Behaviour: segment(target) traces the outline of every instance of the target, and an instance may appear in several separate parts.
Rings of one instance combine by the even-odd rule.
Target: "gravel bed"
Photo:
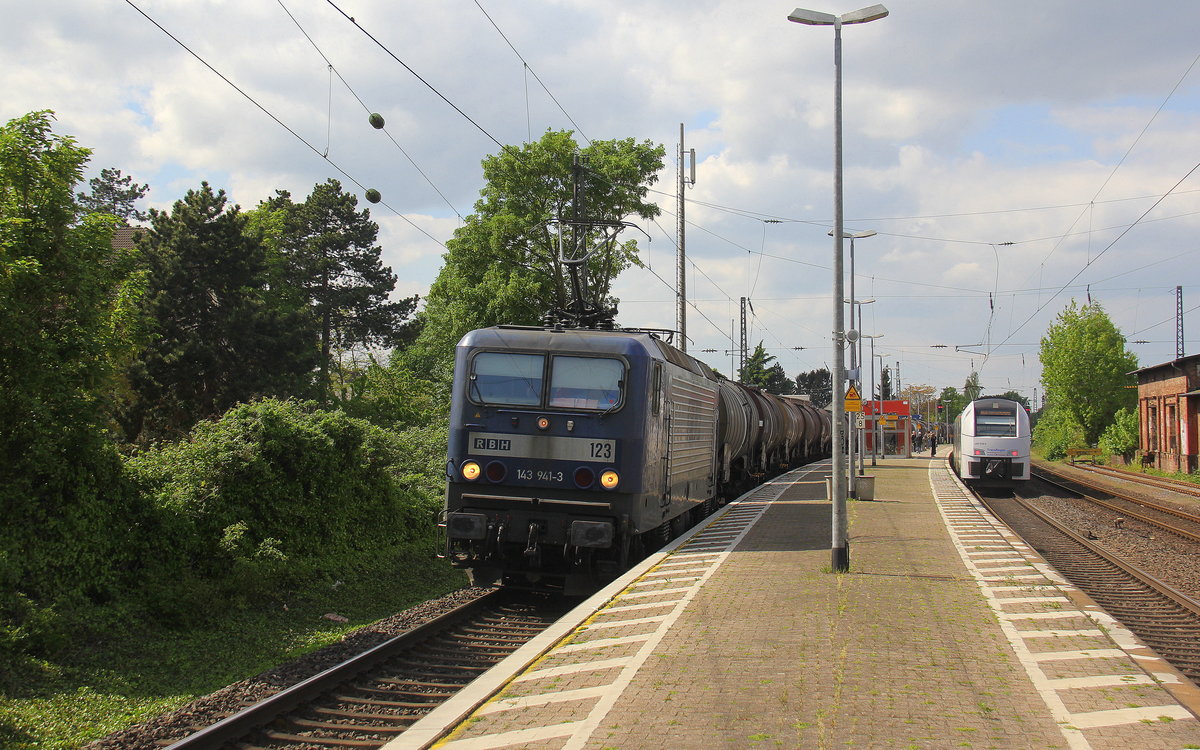
[[[336,643],[195,700],[178,709],[112,734],[84,746],[85,750],[161,750],[167,743],[179,740],[200,728],[211,724],[275,693],[349,659],[409,630],[490,592],[491,588],[465,588],[419,605],[349,633]]]
[[[1200,547],[1174,535],[1143,524],[1120,514],[1077,499],[1045,496],[1035,500],[1038,506],[1076,532],[1133,564],[1157,576],[1169,585],[1200,601]],[[1177,500],[1173,493],[1155,488],[1139,488],[1128,482],[1078,470],[1062,471],[1063,467],[1054,464],[1054,470],[1080,478],[1101,487],[1108,486],[1123,493],[1160,502],[1167,500],[1192,512],[1200,511],[1200,504],[1181,496]]]

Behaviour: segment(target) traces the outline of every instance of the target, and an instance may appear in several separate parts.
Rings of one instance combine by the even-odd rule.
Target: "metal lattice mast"
[[[1184,330],[1184,312],[1183,303],[1182,286],[1176,286],[1176,340],[1176,354],[1177,358],[1183,358],[1185,355]]]

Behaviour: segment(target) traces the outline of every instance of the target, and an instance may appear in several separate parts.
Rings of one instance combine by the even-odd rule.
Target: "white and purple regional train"
[[[1031,436],[1029,415],[1022,404],[1008,399],[992,397],[972,401],[956,419],[952,463],[955,471],[961,479],[978,484],[1006,485],[1030,479],[1031,458],[1030,454]]]

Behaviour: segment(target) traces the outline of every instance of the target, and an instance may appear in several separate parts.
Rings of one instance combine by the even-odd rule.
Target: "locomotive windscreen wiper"
[[[600,416],[601,420],[623,403],[623,393],[625,385],[625,381],[622,379],[617,380],[617,396],[612,405],[605,410]]]

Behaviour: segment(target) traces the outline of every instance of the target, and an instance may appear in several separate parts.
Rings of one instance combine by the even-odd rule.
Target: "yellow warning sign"
[[[852,383],[845,395],[844,402],[844,410],[848,412],[862,412],[862,402],[860,393]]]

